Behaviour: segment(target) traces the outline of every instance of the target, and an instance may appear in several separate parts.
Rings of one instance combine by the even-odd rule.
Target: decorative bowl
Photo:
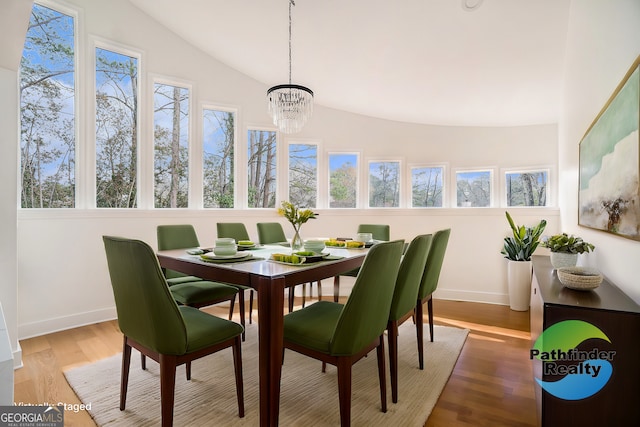
[[[231,238],[219,238],[215,240],[215,246],[224,246],[235,245],[236,243],[235,239]]]
[[[357,233],[355,240],[358,241],[360,241],[366,243],[371,242],[373,239],[373,234],[371,233]]]
[[[226,256],[235,255],[237,252],[237,246],[234,242],[233,244],[224,243],[222,244],[217,244],[213,249],[214,254],[220,256]]]
[[[595,269],[584,267],[565,267],[557,269],[558,280],[566,287],[572,289],[585,291],[595,289],[601,284],[603,277],[601,273]]]
[[[325,245],[324,241],[320,240],[308,240],[304,242],[304,247],[305,251],[309,251],[313,252],[318,253],[322,252],[323,249],[325,249]]]

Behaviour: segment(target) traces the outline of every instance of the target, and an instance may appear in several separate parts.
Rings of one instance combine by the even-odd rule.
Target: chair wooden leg
[[[235,306],[235,303],[236,295],[233,295],[230,300],[229,321],[230,320],[232,320]]]
[[[234,295],[230,301],[229,319],[230,320],[232,320],[232,318],[235,306],[235,300],[236,296]]]
[[[385,360],[384,351],[384,338],[382,334],[380,337],[380,343],[376,350],[377,350],[378,371],[380,387],[381,409],[383,413],[387,413],[386,378]]]
[[[191,379],[191,362],[186,362],[185,365],[186,378],[189,382]]]
[[[289,287],[288,290],[288,306],[289,312],[290,314],[293,310],[294,304],[294,295],[295,297],[294,287]]]
[[[416,333],[418,349],[419,369],[424,370],[423,339],[423,306],[422,301],[418,301],[415,309],[416,317]]]
[[[302,285],[302,308],[306,307],[305,306],[306,294],[306,283]]]
[[[236,383],[236,387],[238,406],[238,414],[240,418],[243,418],[245,414],[244,402],[243,379],[242,366],[241,343],[239,337],[236,337],[232,348],[233,352],[234,366]]]
[[[175,377],[177,361],[177,356],[160,354],[159,358],[160,366],[161,398],[161,423],[162,427],[171,427],[173,423],[174,395],[175,391]]]
[[[239,300],[240,322],[244,329],[245,325],[245,307],[244,294],[244,290],[241,289],[238,294],[239,298]],[[245,341],[245,336],[246,332],[243,331],[242,336],[242,341]]]
[[[339,300],[339,290],[340,280],[340,276],[334,276],[334,302],[338,302]]]
[[[142,370],[146,370],[146,357],[145,355],[141,353],[141,368]]]
[[[337,364],[338,376],[339,400],[341,427],[349,427],[351,419],[351,397],[352,375],[352,362],[350,357],[340,357]]]
[[[127,343],[127,337],[124,335],[123,352],[121,375],[120,405],[119,408],[121,411],[125,409],[127,393],[129,373],[130,366],[131,348]]]
[[[433,301],[431,296],[430,296],[427,302],[427,307],[429,323],[430,339],[431,342],[435,341],[434,340],[433,316]]]
[[[254,299],[254,290],[250,290],[250,295],[249,300],[250,298],[249,305],[249,324],[252,324],[252,315]]]
[[[321,301],[322,299],[322,288],[321,281],[319,280],[315,283],[317,283],[317,289],[318,301]]]
[[[398,338],[398,321],[389,321],[388,326],[387,324],[388,337],[390,373],[391,380],[392,400],[393,403],[397,403],[398,399],[398,350],[397,346]]]

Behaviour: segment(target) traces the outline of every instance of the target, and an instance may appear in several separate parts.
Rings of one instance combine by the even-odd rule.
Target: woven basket
[[[596,288],[601,284],[603,277],[598,270],[582,267],[564,267],[557,270],[558,278],[563,285],[571,289],[578,290],[591,290]]]

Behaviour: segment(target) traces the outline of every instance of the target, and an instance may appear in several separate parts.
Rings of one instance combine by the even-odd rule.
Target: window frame
[[[500,206],[509,208],[510,209],[529,209],[552,208],[556,206],[555,199],[552,197],[555,196],[554,188],[555,168],[550,165],[543,165],[541,166],[509,167],[500,169]],[[508,206],[506,178],[507,174],[514,173],[526,173],[529,172],[547,172],[546,202],[547,200],[546,206]]]
[[[496,200],[496,187],[495,183],[496,169],[495,167],[471,167],[467,168],[454,168],[451,172],[451,206],[457,208],[478,208],[483,209],[496,207],[495,198]],[[457,196],[457,177],[459,173],[480,173],[483,172],[489,172],[489,181],[490,189],[489,206],[462,206],[458,205]]]
[[[368,158],[366,170],[362,172],[366,173],[366,189],[364,197],[366,197],[366,202],[361,206],[366,206],[367,209],[400,209],[407,205],[404,201],[405,193],[404,188],[404,181],[403,177],[404,173],[404,159],[394,158],[382,157],[380,158]],[[398,169],[398,202],[397,206],[371,206],[370,203],[371,182],[370,177],[371,179],[370,171],[372,163],[398,163]]]
[[[304,206],[313,209],[319,209],[321,200],[320,193],[321,171],[323,166],[321,148],[321,142],[318,140],[302,138],[287,138],[285,143],[286,147],[286,189],[287,200],[291,201],[290,188],[290,172],[291,168],[290,155],[290,147],[293,145],[307,145],[316,147],[316,191],[315,206]]]
[[[326,170],[327,174],[325,180],[327,186],[326,195],[326,208],[329,209],[345,210],[352,209],[359,209],[362,205],[361,197],[362,191],[361,192],[362,172],[362,158],[363,160],[362,152],[358,150],[349,150],[345,151],[328,151],[326,154]],[[356,167],[355,202],[355,207],[331,207],[331,155],[354,155],[356,158],[356,162],[355,169]]]
[[[92,208],[109,210],[150,209],[154,206],[153,185],[153,179],[149,180],[153,175],[153,162],[149,166],[148,159],[153,157],[153,144],[144,143],[153,136],[148,134],[148,126],[143,126],[141,119],[153,113],[153,108],[148,105],[149,99],[143,96],[143,87],[147,87],[147,78],[144,71],[144,54],[141,50],[97,36],[90,36],[90,55],[91,77],[87,83],[87,97],[91,97],[91,108],[86,109],[89,116],[86,120],[90,144],[87,144],[87,196]],[[136,114],[137,126],[136,180],[137,191],[135,208],[115,208],[97,207],[97,143],[96,126],[97,104],[96,98],[97,82],[97,59],[96,52],[97,48],[111,51],[115,53],[132,57],[137,59],[137,73],[138,79],[137,88],[138,110]]]
[[[418,164],[411,164],[407,165],[407,206],[411,209],[441,209],[449,207],[449,196],[448,191],[449,183],[447,178],[448,176],[449,165],[446,163],[420,163]],[[423,168],[441,168],[442,172],[441,178],[442,182],[442,206],[413,206],[413,173],[414,169],[421,169]]]

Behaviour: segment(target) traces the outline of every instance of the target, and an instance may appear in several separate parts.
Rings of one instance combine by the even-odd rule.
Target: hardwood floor
[[[442,426],[536,426],[535,402],[531,366],[527,355],[530,348],[528,312],[515,312],[504,306],[452,301],[434,300],[435,323],[468,328],[470,333],[450,379],[425,426],[429,427]],[[69,405],[65,413],[65,426],[85,427],[95,425],[85,409],[74,406],[81,403],[63,377],[63,370],[102,359],[121,352],[122,338],[115,321],[108,321],[21,341],[24,367],[15,372],[15,404],[40,404],[44,403]],[[215,307],[206,310],[214,314],[225,316],[225,308]]]

